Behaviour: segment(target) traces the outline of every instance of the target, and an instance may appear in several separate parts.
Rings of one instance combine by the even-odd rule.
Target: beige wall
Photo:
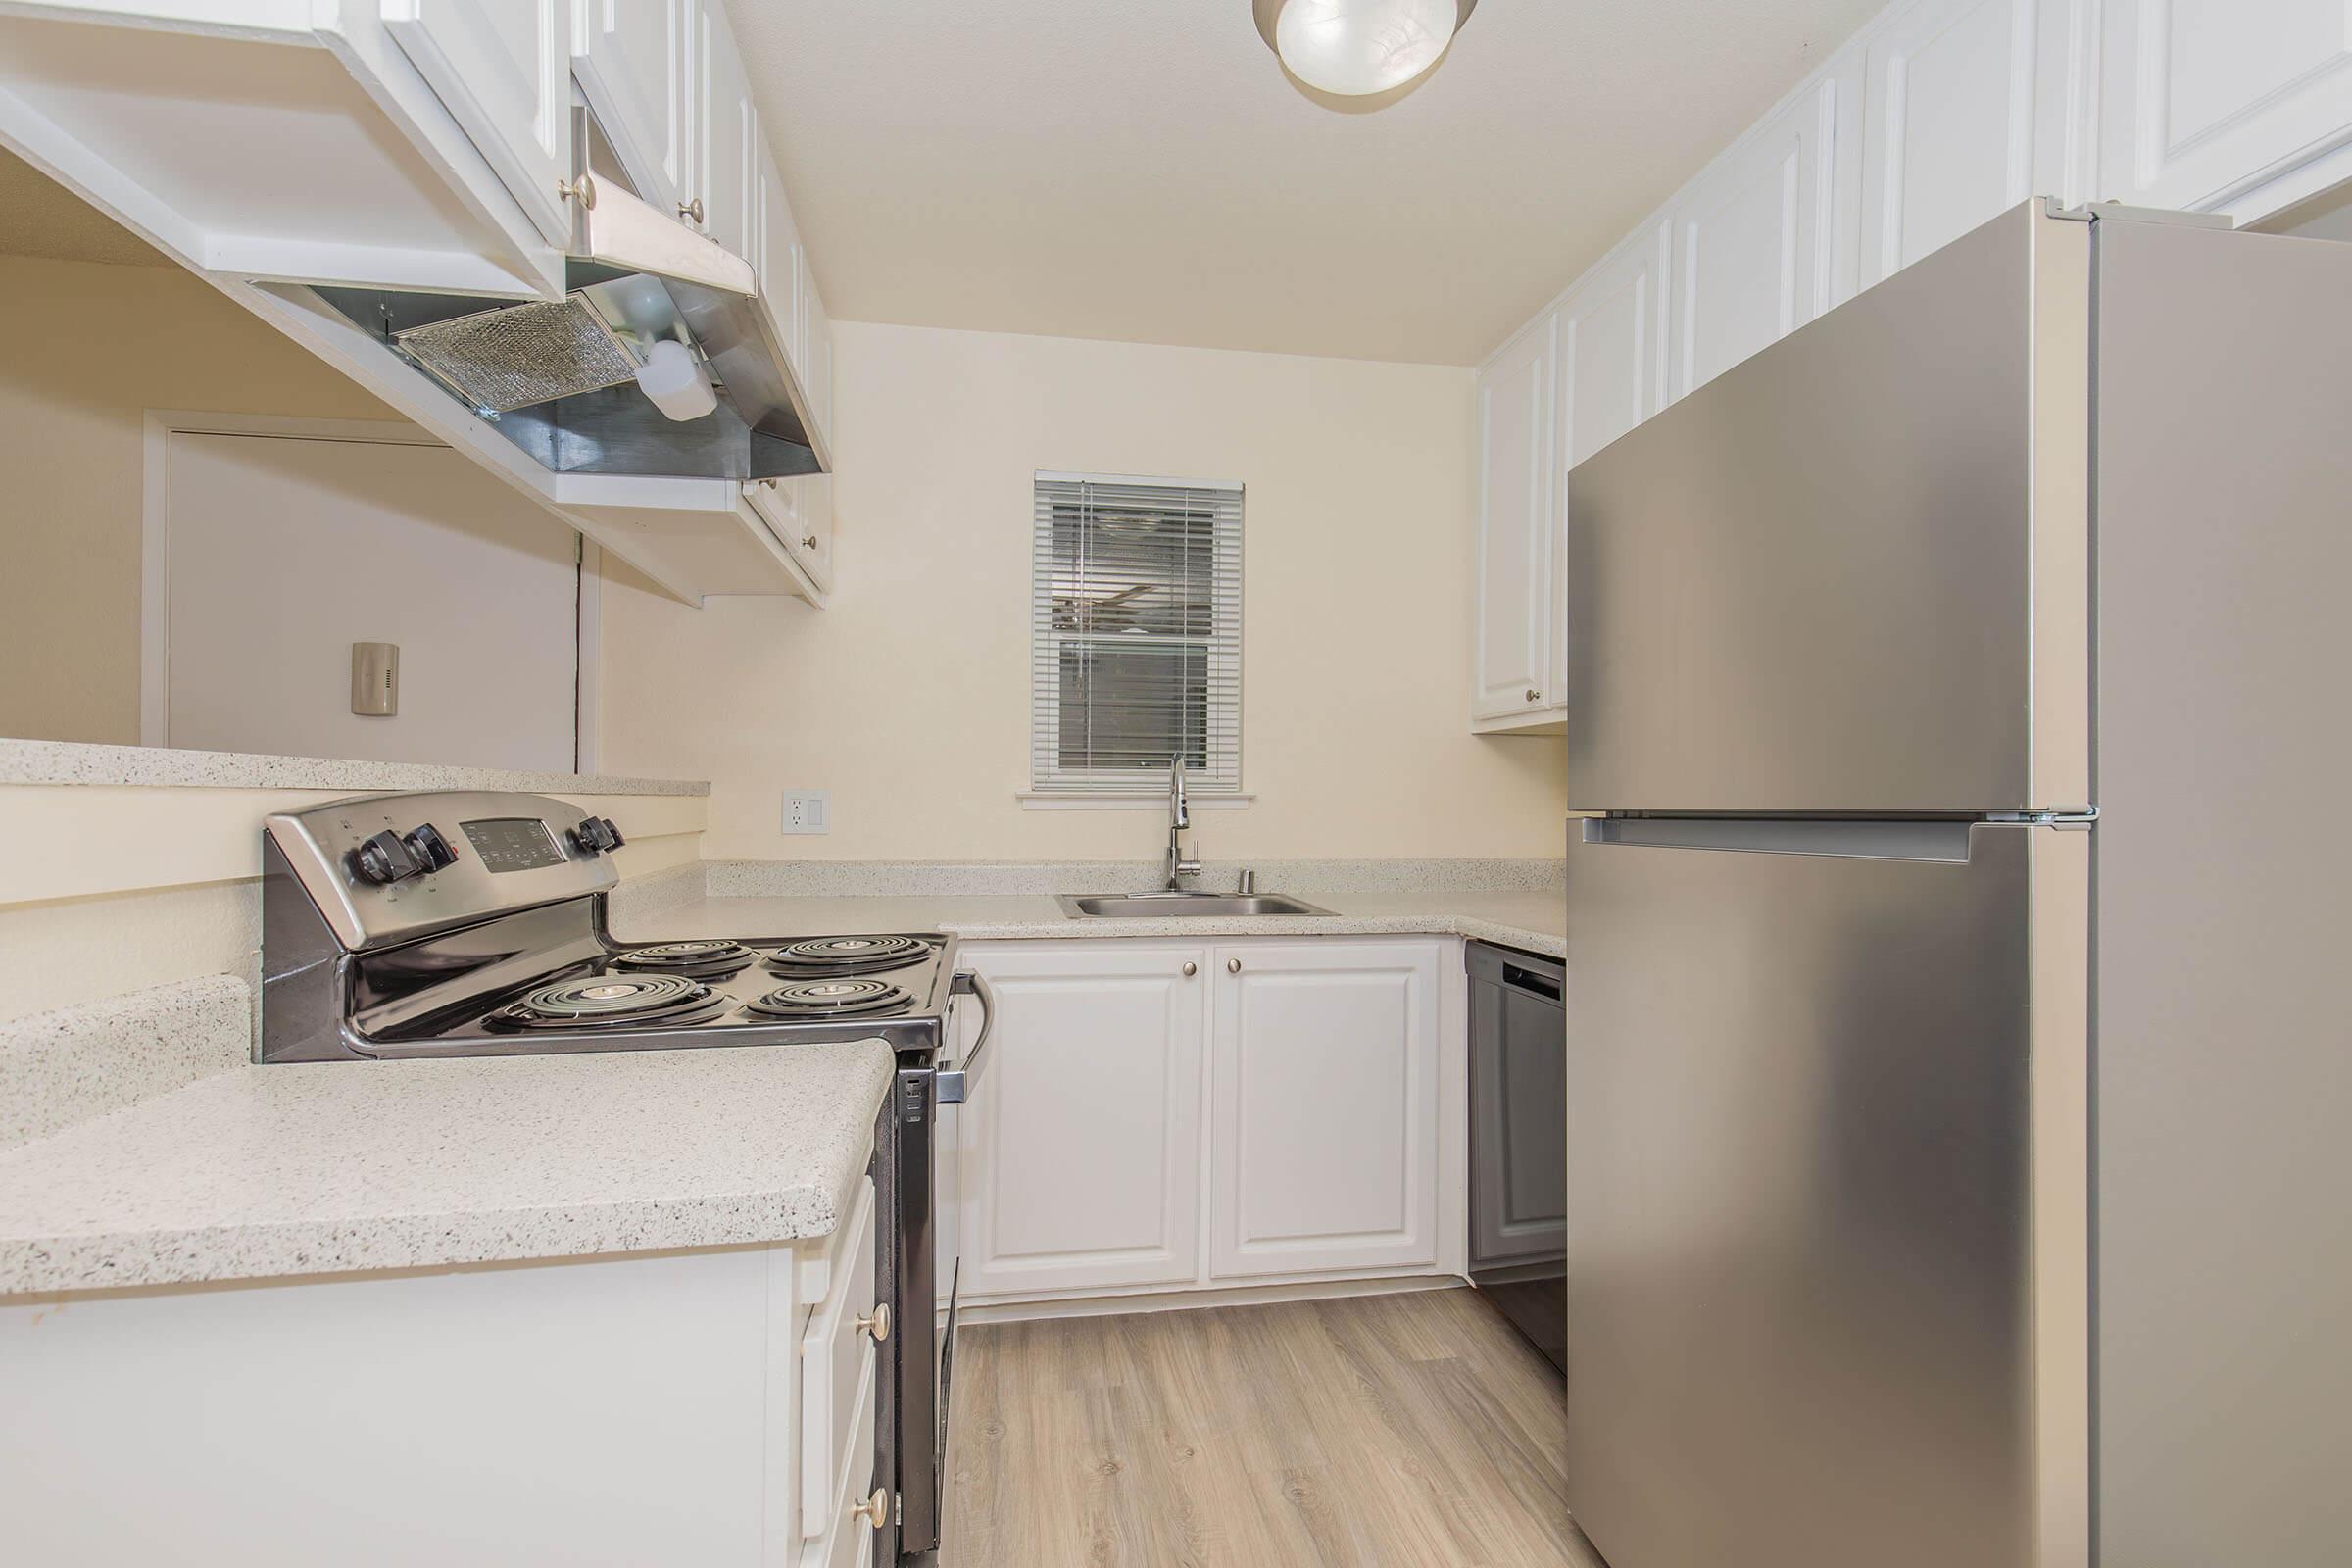
[[[228,972],[259,985],[261,822],[271,811],[299,810],[357,792],[347,789],[301,791],[235,788],[0,785],[0,1021],[162,983]],[[583,814],[612,816],[631,842],[614,857],[623,879],[643,878],[699,859],[706,802],[700,796],[618,796],[564,793]]]
[[[1562,742],[1468,734],[1475,423],[1469,369],[844,323],[837,333],[839,591],[826,611],[782,599],[716,599],[699,612],[663,598],[620,566],[604,586],[603,766],[712,780],[710,858],[1152,858],[1164,841],[1162,820],[1145,811],[1023,810],[1014,796],[1027,787],[1031,477],[1045,468],[1245,481],[1244,780],[1252,808],[1196,814],[1198,850],[1209,857],[1556,856],[1564,802]],[[832,791],[833,832],[820,838],[780,835],[778,792],[795,786]]]
[[[0,344],[0,736],[136,744],[139,738],[139,643],[143,413],[156,408],[383,419],[391,411],[182,270],[0,256],[0,294],[12,307]]]

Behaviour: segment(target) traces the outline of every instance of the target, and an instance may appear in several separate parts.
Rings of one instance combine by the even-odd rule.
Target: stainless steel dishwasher
[[[1564,1370],[1565,1048],[1564,966],[1561,961],[1474,941],[1467,946],[1470,1006],[1471,1105],[1470,1281],[1556,1366]]]

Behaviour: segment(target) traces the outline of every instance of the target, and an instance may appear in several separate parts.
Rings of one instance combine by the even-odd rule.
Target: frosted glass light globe
[[[1340,96],[1372,95],[1398,87],[1429,70],[1446,50],[1455,32],[1459,16],[1457,0],[1286,0],[1276,22],[1275,42],[1280,57],[1293,74],[1312,88]]]

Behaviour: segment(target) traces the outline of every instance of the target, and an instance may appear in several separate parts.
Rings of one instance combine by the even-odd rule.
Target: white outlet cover
[[[783,794],[780,831],[786,835],[821,835],[829,832],[830,818],[830,800],[828,790],[791,790]]]

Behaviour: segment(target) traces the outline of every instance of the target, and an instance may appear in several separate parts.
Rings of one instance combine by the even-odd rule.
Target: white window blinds
[[[1162,789],[1173,758],[1184,758],[1190,787],[1207,793],[1240,790],[1240,674],[1242,485],[1180,480],[1039,473],[1035,482],[1033,583],[1033,786],[1039,793],[1112,794]]]

